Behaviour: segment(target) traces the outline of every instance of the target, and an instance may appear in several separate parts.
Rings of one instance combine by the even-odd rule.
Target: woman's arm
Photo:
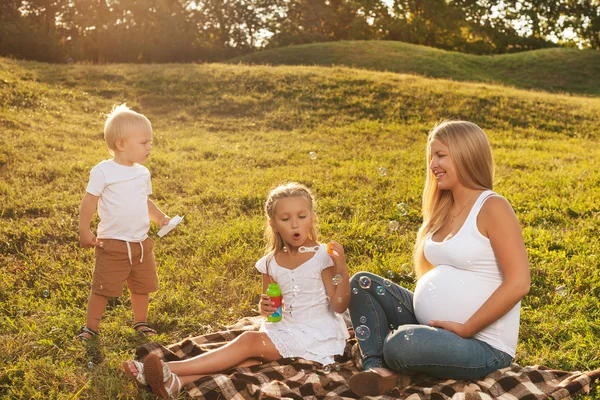
[[[334,266],[327,268],[322,271],[322,277],[328,298],[330,299],[330,305],[333,310],[338,313],[343,313],[348,307],[350,299],[350,293],[349,272],[347,267],[343,248],[339,243],[332,241],[328,247],[334,251],[328,255],[334,260]],[[333,279],[338,273],[341,277],[337,285],[334,285]]]
[[[463,324],[447,321],[431,321],[430,325],[451,331],[464,338],[469,338],[499,319],[509,311],[530,291],[530,271],[524,241],[518,220],[509,202],[504,198],[497,196],[493,196],[486,201],[478,217],[478,227],[481,233],[489,238],[501,272],[503,276],[503,282],[477,311]]]

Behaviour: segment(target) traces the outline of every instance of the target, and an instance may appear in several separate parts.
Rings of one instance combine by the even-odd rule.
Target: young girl
[[[244,367],[277,360],[286,357],[299,357],[324,364],[333,363],[335,355],[343,354],[348,333],[341,314],[346,310],[350,300],[349,277],[343,248],[337,241],[326,245],[317,243],[316,216],[314,212],[314,199],[309,189],[299,183],[289,183],[273,189],[266,200],[265,209],[268,222],[265,231],[267,242],[266,255],[256,263],[256,267],[262,274],[263,293],[269,285],[275,282],[280,286],[284,304],[283,319],[279,322],[264,322],[258,332],[245,332],[230,343],[220,348],[187,360],[164,363],[154,354],[149,355],[142,364],[136,361],[127,361],[124,366],[126,372],[145,385],[150,385],[154,393],[165,399],[178,394],[182,387],[204,375],[217,373],[231,368]],[[262,294],[259,307],[263,316],[271,315],[275,310],[269,296]]]

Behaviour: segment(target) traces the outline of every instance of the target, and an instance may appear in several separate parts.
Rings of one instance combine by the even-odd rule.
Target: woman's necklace
[[[450,222],[452,224],[457,216],[459,216],[466,207],[467,205],[471,203],[471,202],[475,197],[479,195],[479,193],[477,193],[472,197],[468,200],[468,201],[461,209],[458,213],[454,215],[450,212],[451,219]]]

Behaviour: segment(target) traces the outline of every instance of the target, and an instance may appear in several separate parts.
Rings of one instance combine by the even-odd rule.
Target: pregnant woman
[[[529,291],[530,275],[526,250],[518,220],[509,202],[493,191],[494,167],[490,146],[485,133],[475,124],[463,120],[441,123],[430,132],[427,142],[427,170],[422,202],[423,223],[418,233],[414,251],[414,265],[418,280],[414,294],[406,289],[368,272],[360,272],[351,278],[352,293],[349,307],[353,324],[363,356],[362,364],[364,371],[351,377],[350,387],[359,396],[384,394],[398,385],[403,373],[413,371],[450,379],[474,379],[483,377],[493,371],[510,365],[515,355],[520,319],[520,301]]]

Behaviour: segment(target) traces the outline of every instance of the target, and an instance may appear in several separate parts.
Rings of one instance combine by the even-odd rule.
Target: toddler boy
[[[149,170],[142,165],[149,157],[152,146],[152,126],[147,118],[122,104],[114,107],[108,116],[104,128],[104,137],[112,158],[101,162],[91,170],[89,182],[81,204],[79,222],[80,244],[85,248],[95,247],[95,264],[91,292],[88,300],[86,324],[77,334],[78,339],[89,340],[98,334],[98,327],[109,297],[121,297],[125,280],[130,291],[134,318],[133,328],[148,337],[156,333],[147,322],[149,294],[159,288],[153,251],[154,243],[147,235],[151,221],[163,226],[169,223],[170,218],[157,207],[148,197],[152,192]],[[96,236],[90,231],[90,223],[97,208],[100,220]]]

